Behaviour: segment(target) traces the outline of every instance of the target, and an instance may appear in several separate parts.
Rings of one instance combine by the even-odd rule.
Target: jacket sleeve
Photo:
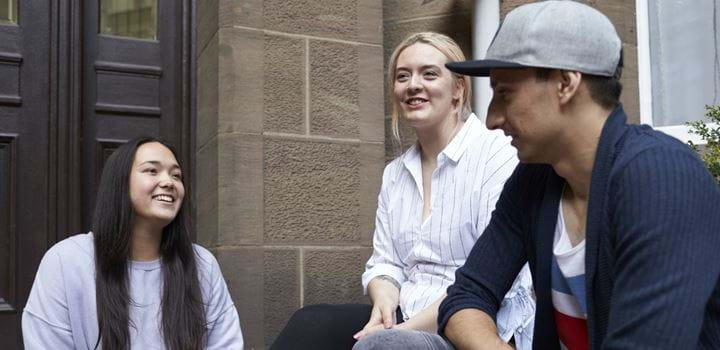
[[[610,184],[609,201],[615,205],[609,209],[615,260],[613,272],[614,280],[606,338],[603,344],[604,349],[690,349],[698,346],[706,307],[720,277],[720,263],[717,256],[720,251],[720,189],[693,153],[684,150],[655,148],[643,151],[622,167]]]
[[[501,302],[527,259],[522,238],[521,219],[521,211],[518,206],[522,192],[521,180],[523,166],[521,165],[515,171],[506,184],[497,203],[489,224],[474,246],[469,255],[464,266],[457,270],[455,283],[448,288],[448,295],[442,303],[439,310],[438,321],[439,325],[438,332],[443,335],[448,321],[453,314],[463,309],[471,308],[483,311],[495,319]]]

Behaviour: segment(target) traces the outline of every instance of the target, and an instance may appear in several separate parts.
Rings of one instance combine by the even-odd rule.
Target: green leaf
[[[701,154],[701,158],[710,172],[720,184],[720,105],[705,105],[706,110],[705,115],[707,122],[703,120],[685,123],[689,128],[689,132],[697,135],[706,143],[702,152],[699,147],[689,140],[688,145],[695,151]],[[715,122],[715,127],[712,128],[707,125]]]

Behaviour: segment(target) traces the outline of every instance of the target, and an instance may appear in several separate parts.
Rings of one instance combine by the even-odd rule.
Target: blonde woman
[[[421,337],[428,336],[431,341],[445,342],[436,334],[438,308],[448,286],[453,283],[455,270],[463,264],[473,245],[487,224],[501,189],[517,163],[514,150],[501,132],[489,131],[470,109],[470,83],[469,78],[454,74],[445,68],[445,63],[466,60],[457,44],[446,35],[426,32],[411,35],[398,46],[390,59],[388,78],[393,103],[392,128],[396,143],[401,145],[398,127],[400,117],[416,131],[417,142],[385,168],[378,203],[372,255],[368,261],[362,279],[363,288],[372,301],[372,305],[316,305],[304,308],[295,313],[275,343],[273,349],[349,349],[357,339],[363,347],[364,338],[388,329],[422,331]],[[512,335],[514,330],[523,331],[534,313],[529,275],[525,275],[508,295],[505,309],[511,313],[500,327],[502,332]]]

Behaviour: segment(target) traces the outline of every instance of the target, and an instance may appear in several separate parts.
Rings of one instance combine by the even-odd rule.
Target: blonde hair
[[[412,45],[417,43],[421,43],[429,45],[435,48],[446,56],[448,62],[464,61],[466,58],[459,46],[454,40],[445,35],[433,32],[419,32],[411,35],[401,42],[396,48],[390,57],[388,68],[387,82],[390,91],[394,91],[395,77],[397,70],[397,63],[398,57],[403,50]],[[458,102],[461,107],[458,117],[464,121],[468,118],[471,112],[470,98],[471,92],[470,77],[453,73],[452,74],[457,85],[462,81],[462,85],[463,91]],[[396,100],[395,93],[390,93],[392,103],[391,124],[393,140],[398,151],[401,151],[402,145],[399,132],[399,112],[397,107],[398,101]]]

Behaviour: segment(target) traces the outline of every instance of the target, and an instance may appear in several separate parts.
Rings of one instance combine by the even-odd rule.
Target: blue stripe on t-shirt
[[[553,255],[552,259],[551,276],[551,287],[552,289],[562,293],[574,296],[581,308],[583,313],[587,314],[584,274],[568,278],[563,275],[560,269],[555,256]]]

